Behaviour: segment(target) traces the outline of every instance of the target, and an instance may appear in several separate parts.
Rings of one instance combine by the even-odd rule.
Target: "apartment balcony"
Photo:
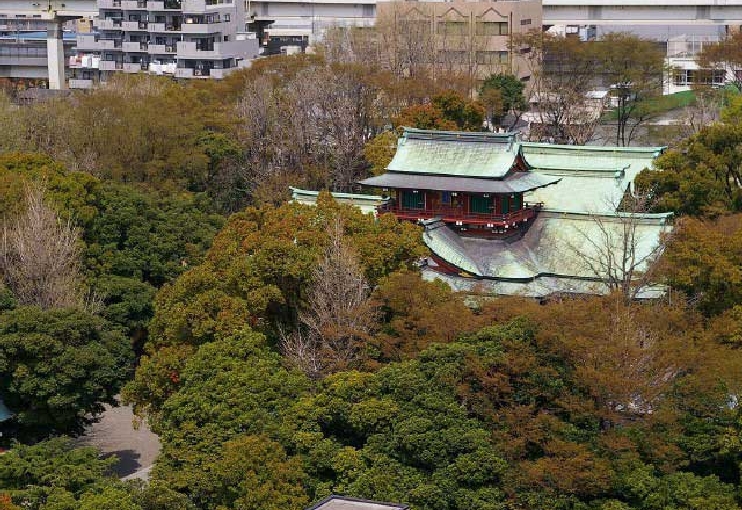
[[[93,89],[93,79],[74,79],[70,78],[67,86],[71,89]]]
[[[123,66],[122,62],[115,61],[101,60],[99,64],[99,70],[105,71],[109,71],[122,70]]]
[[[121,5],[122,1],[120,0],[98,0],[97,5],[99,9],[121,9]]]
[[[207,34],[220,32],[225,31],[226,28],[224,23],[183,23],[181,26],[181,32],[188,34]]]
[[[157,45],[149,44],[148,49],[148,53],[152,55],[172,54],[176,54],[176,44],[168,45]]]
[[[148,10],[151,11],[170,11],[168,10],[180,11],[182,5],[179,0],[160,1],[156,1],[148,0]]]
[[[124,62],[123,65],[123,72],[126,73],[133,74],[138,73],[142,71],[146,71],[148,67],[147,64],[138,63],[134,63]]]
[[[224,78],[230,74],[238,70],[240,68],[234,67],[230,68],[219,68],[221,69],[214,68],[209,71],[209,75],[213,78],[218,79]]]
[[[181,25],[176,25],[172,23],[148,23],[148,31],[151,33],[181,33]]]
[[[122,50],[126,52],[144,52],[144,53],[148,52],[148,45],[146,42],[132,41],[123,41],[122,44]]]
[[[96,51],[100,49],[100,45],[95,35],[77,35],[76,41],[77,51]]]
[[[121,0],[121,6],[122,10],[148,10],[148,2],[141,0]]]
[[[97,26],[99,30],[122,30],[121,23],[122,23],[120,19],[102,18],[104,19],[98,19]]]
[[[98,39],[98,50],[121,50],[122,46],[122,41],[117,39],[116,40],[112,39]]]
[[[176,77],[181,78],[210,78],[221,79],[238,70],[240,68],[234,67],[232,68],[221,68],[203,69],[181,68],[176,68]]]
[[[182,7],[183,12],[188,13],[193,13],[195,14],[209,12],[213,12],[215,9],[226,8],[230,9],[234,7],[234,3],[232,1],[210,0],[183,0]]]
[[[148,31],[148,23],[145,21],[121,21],[121,29],[125,31]]]
[[[177,41],[177,53],[180,58],[214,58],[219,54],[218,50],[219,48],[218,44],[214,44],[214,50],[206,51],[197,49],[197,43],[194,41]]]
[[[248,58],[258,53],[257,40],[241,40],[235,41],[213,43],[212,49],[208,50],[198,49],[196,41],[177,41],[177,52],[179,58],[196,59],[214,59],[237,58]]]

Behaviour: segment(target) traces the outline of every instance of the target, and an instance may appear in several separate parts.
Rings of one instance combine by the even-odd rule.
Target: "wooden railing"
[[[411,220],[439,218],[445,222],[461,222],[465,224],[471,224],[484,225],[489,224],[501,226],[525,221],[534,217],[543,204],[523,204],[522,208],[505,214],[481,213],[464,212],[462,207],[450,206],[438,206],[434,209],[427,209],[405,208],[398,204],[385,204],[378,208],[378,213],[394,213],[398,218]]]

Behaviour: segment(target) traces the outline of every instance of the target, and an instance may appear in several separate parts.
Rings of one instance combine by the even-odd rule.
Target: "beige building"
[[[469,2],[463,1],[446,2],[438,1],[378,1],[377,6],[377,28],[389,27],[386,43],[395,47],[399,60],[398,65],[424,65],[440,71],[461,71],[480,80],[494,73],[511,73],[527,82],[530,72],[522,56],[531,49],[518,47],[512,43],[515,35],[542,28],[542,4],[540,0],[508,1]]]

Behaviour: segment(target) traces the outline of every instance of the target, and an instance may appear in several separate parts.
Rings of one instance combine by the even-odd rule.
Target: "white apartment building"
[[[721,87],[735,79],[736,70],[730,69],[703,69],[698,66],[696,59],[704,45],[715,43],[719,41],[719,36],[691,36],[683,35],[667,39],[667,54],[666,63],[668,71],[665,80],[665,88],[664,93],[667,95],[690,90],[695,86],[706,86]]]
[[[340,26],[373,26],[376,15],[376,0],[243,0],[249,30],[259,33],[266,54],[285,53],[296,47],[303,49],[321,39],[326,28]]]
[[[244,32],[245,15],[242,0],[97,0],[99,14],[96,23],[97,33],[77,35],[77,55],[70,58],[69,65],[75,75],[70,80],[70,88],[91,88],[99,81],[105,81],[111,72],[164,74],[180,78],[222,78],[258,56],[258,42],[255,35]]]

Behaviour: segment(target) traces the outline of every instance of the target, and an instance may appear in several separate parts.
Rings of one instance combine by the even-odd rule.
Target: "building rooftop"
[[[608,277],[600,270],[610,266],[611,260],[618,261],[623,259],[625,247],[624,242],[626,228],[634,229],[635,242],[632,246],[638,271],[644,270],[657,254],[661,235],[669,231],[665,214],[634,217],[610,216],[598,218],[585,215],[543,213],[542,211],[522,237],[515,241],[509,241],[460,236],[441,222],[427,224],[423,241],[437,256],[473,277],[525,282],[546,276],[561,278],[597,279]]]
[[[652,168],[655,159],[664,151],[664,147],[631,148],[627,147],[566,146],[523,142],[521,146],[523,156],[535,174],[562,178],[558,184],[534,191],[526,195],[526,201],[544,203],[544,211],[565,212],[583,214],[614,214],[625,193],[633,183],[638,173],[647,168]]]
[[[424,189],[436,191],[443,191],[454,190],[462,192],[489,193],[498,193],[502,194],[515,193],[521,193],[553,184],[560,181],[561,177],[538,174],[534,172],[514,172],[505,180],[482,179],[473,177],[467,177],[436,175],[422,175],[390,172],[379,176],[369,178],[362,181],[363,185],[385,188],[397,188]]]
[[[375,213],[378,206],[388,203],[389,199],[380,196],[374,195],[350,193],[331,192],[331,196],[339,203],[353,205],[359,208],[364,214]],[[288,187],[292,193],[292,200],[297,203],[308,205],[315,205],[321,191],[315,191],[305,190],[293,187]]]
[[[409,506],[401,504],[385,503],[346,497],[342,496],[330,496],[306,510],[404,510],[409,508]]]
[[[412,128],[404,128],[404,133],[398,143],[398,149],[387,169],[390,172],[497,179],[503,179],[512,168],[519,153],[519,144],[514,134],[478,133],[421,130]]]

